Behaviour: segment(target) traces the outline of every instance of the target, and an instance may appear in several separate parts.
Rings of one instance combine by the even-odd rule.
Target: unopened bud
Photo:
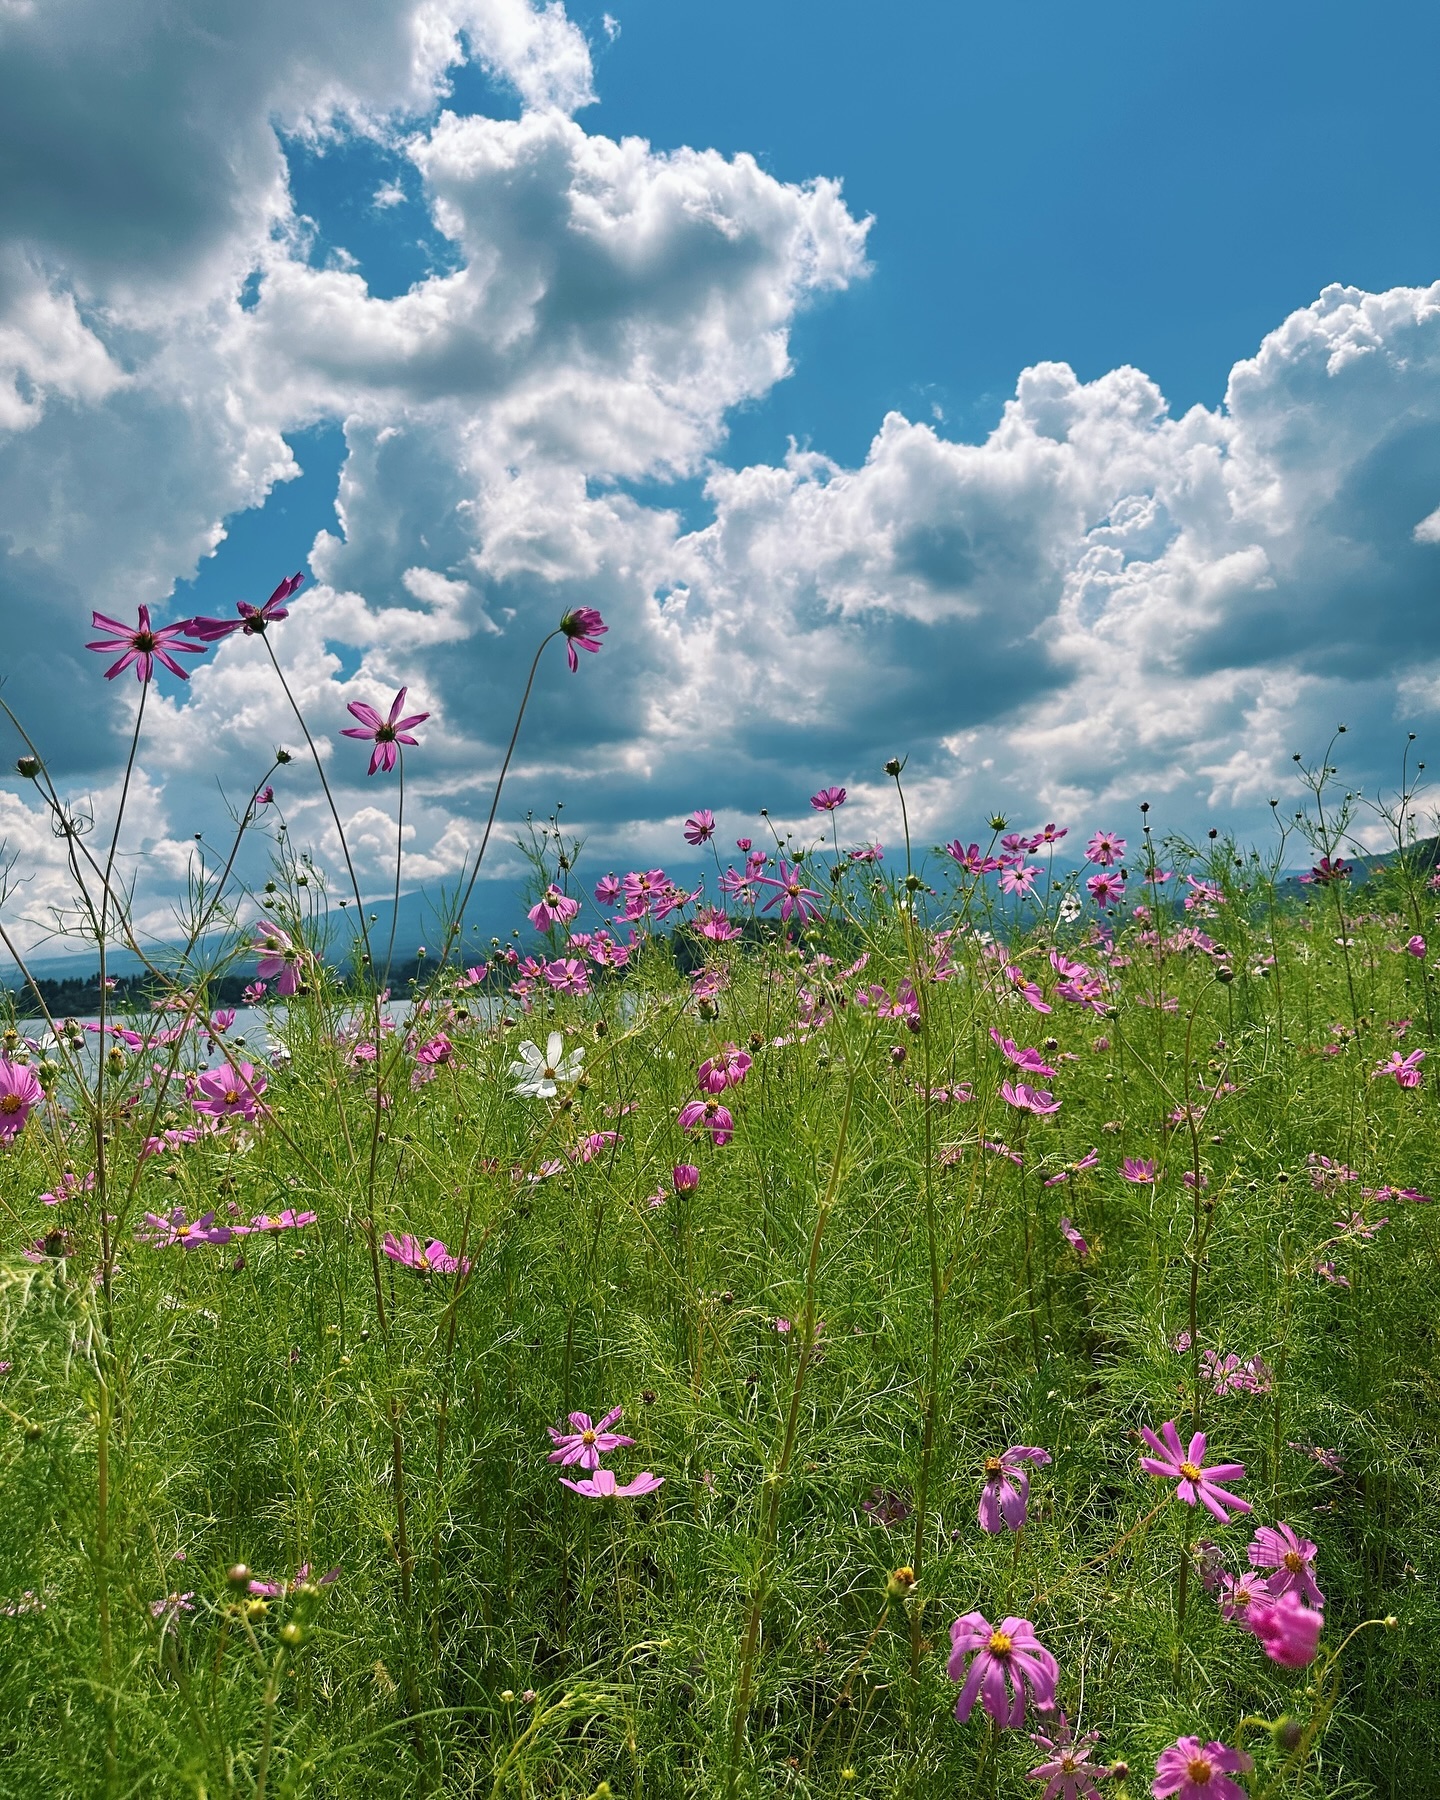
[[[295,1620],[289,1620],[281,1629],[279,1634],[282,1641],[286,1646],[293,1649],[299,1647],[305,1643],[308,1633],[305,1627]]]
[[[884,763],[884,772],[893,778],[898,778],[903,768],[903,763],[901,759],[892,757]]]
[[[226,1574],[227,1584],[233,1589],[240,1591],[246,1589],[251,1578],[251,1569],[241,1561],[228,1567]]]
[[[274,755],[274,759],[277,764],[284,765],[289,763],[293,760],[291,753],[282,748],[277,748]]]
[[[1297,1748],[1304,1734],[1303,1724],[1298,1720],[1284,1716],[1273,1728],[1273,1736],[1277,1746],[1288,1752]]]
[[[15,765],[16,771],[24,778],[30,780],[37,780],[42,770],[42,764],[39,758],[27,755],[19,758]]]

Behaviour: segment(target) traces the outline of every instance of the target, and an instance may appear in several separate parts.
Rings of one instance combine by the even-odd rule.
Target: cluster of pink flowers
[[[709,1135],[715,1147],[720,1148],[729,1142],[734,1132],[734,1118],[729,1108],[721,1104],[719,1096],[728,1090],[742,1085],[752,1065],[751,1056],[729,1042],[719,1053],[702,1061],[697,1072],[697,1084],[704,1097],[687,1102],[679,1111],[678,1122],[682,1130],[703,1132]]]
[[[314,1223],[316,1212],[288,1209],[276,1215],[259,1214],[247,1222],[217,1222],[215,1209],[211,1209],[193,1220],[188,1220],[184,1209],[178,1207],[163,1215],[148,1211],[136,1232],[137,1239],[157,1248],[168,1248],[177,1245],[188,1251],[207,1245],[223,1245],[251,1234],[278,1235],[281,1231],[299,1229]]]
[[[632,1498],[650,1494],[663,1484],[664,1479],[646,1470],[622,1486],[612,1470],[602,1466],[601,1458],[617,1449],[634,1446],[635,1440],[611,1429],[623,1416],[623,1409],[616,1406],[596,1422],[585,1412],[573,1412],[568,1415],[569,1432],[547,1427],[554,1446],[547,1459],[564,1467],[576,1467],[585,1472],[578,1481],[562,1474],[562,1483],[584,1497],[592,1499]]]

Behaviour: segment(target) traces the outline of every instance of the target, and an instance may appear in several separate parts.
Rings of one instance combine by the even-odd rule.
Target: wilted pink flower
[[[853,847],[845,852],[852,863],[877,863],[884,860],[884,852],[882,843],[877,842],[872,844]]]
[[[1032,1087],[1028,1084],[1005,1081],[1001,1086],[1002,1097],[1012,1106],[1042,1116],[1052,1115],[1060,1110],[1061,1104],[1050,1092]]]
[[[612,1130],[591,1132],[580,1141],[573,1153],[572,1159],[581,1163],[590,1163],[610,1145],[620,1142],[618,1133]]]
[[[1059,1229],[1079,1258],[1083,1259],[1090,1254],[1090,1248],[1086,1240],[1067,1217],[1062,1217],[1059,1222]]]
[[[644,1496],[658,1490],[665,1480],[648,1471],[643,1472],[624,1485],[619,1485],[613,1472],[604,1468],[597,1468],[592,1475],[579,1481],[562,1476],[562,1483],[586,1498],[624,1498]]]
[[[372,776],[379,770],[389,771],[394,768],[397,758],[396,743],[417,746],[419,741],[410,733],[410,729],[429,718],[429,712],[400,717],[408,689],[403,686],[395,696],[387,718],[383,718],[374,708],[364,701],[349,702],[347,710],[360,721],[363,728],[344,728],[341,734],[351,738],[375,741],[368,772]]]
[[[1115,833],[1097,831],[1088,842],[1087,849],[1088,860],[1104,868],[1118,862],[1126,851],[1127,839]]]
[[[181,1613],[194,1611],[194,1592],[173,1592],[148,1604],[153,1619],[161,1623],[162,1635],[172,1629]]]
[[[599,879],[593,891],[596,901],[599,905],[608,907],[617,899],[621,889],[620,879],[613,872]]]
[[[697,847],[710,840],[714,835],[716,824],[713,812],[707,809],[697,809],[685,822],[683,833],[685,841]]]
[[[1315,1272],[1320,1275],[1332,1285],[1345,1288],[1351,1288],[1351,1281],[1338,1271],[1336,1263],[1328,1259],[1315,1262]]]
[[[1222,1523],[1228,1522],[1228,1510],[1247,1514],[1253,1510],[1251,1504],[1231,1494],[1218,1483],[1245,1477],[1244,1464],[1218,1464],[1206,1469],[1203,1464],[1207,1441],[1205,1433],[1194,1433],[1187,1449],[1182,1449],[1175,1421],[1166,1421],[1159,1436],[1147,1427],[1141,1427],[1141,1436],[1156,1454],[1141,1458],[1141,1467],[1147,1473],[1177,1482],[1176,1497],[1188,1505],[1202,1504]]]
[[[609,631],[598,610],[590,607],[579,607],[567,612],[560,621],[559,629],[567,638],[566,651],[571,673],[578,671],[577,646],[591,653],[598,652],[602,647],[598,640]]]
[[[1288,1524],[1281,1522],[1275,1526],[1259,1527],[1248,1549],[1248,1556],[1253,1569],[1274,1571],[1267,1580],[1268,1591],[1275,1597],[1294,1589],[1311,1607],[1323,1608],[1326,1600],[1315,1579],[1314,1570],[1317,1546],[1309,1540],[1300,1538]]]
[[[722,1147],[732,1139],[734,1128],[733,1114],[712,1095],[703,1100],[690,1101],[679,1110],[678,1123],[686,1131],[696,1130],[709,1133],[715,1146]]]
[[[1426,940],[1423,936],[1415,934],[1407,942],[1405,948],[1410,954],[1418,959],[1423,959],[1427,950]]]
[[[1392,1053],[1389,1060],[1378,1065],[1373,1072],[1373,1077],[1393,1076],[1399,1086],[1408,1089],[1419,1088],[1423,1081],[1423,1073],[1417,1065],[1426,1058],[1426,1050],[1418,1049],[1403,1057],[1398,1051]]]
[[[547,1460],[566,1466],[578,1465],[584,1469],[593,1471],[599,1467],[601,1457],[618,1448],[633,1446],[634,1438],[613,1432],[610,1428],[623,1417],[623,1407],[615,1407],[596,1423],[585,1412],[573,1412],[567,1417],[572,1430],[565,1434],[552,1427],[546,1427],[555,1446]]]
[[[300,982],[302,966],[302,952],[282,929],[266,921],[260,921],[257,928],[260,934],[251,948],[258,956],[257,975],[263,982],[277,977],[276,993],[285,998],[294,994]]]
[[[1029,1477],[1025,1464],[1048,1465],[1052,1460],[1048,1452],[1038,1447],[1015,1446],[996,1456],[987,1457],[985,1464],[985,1477],[979,1504],[978,1521],[982,1530],[995,1535],[1006,1529],[1018,1531],[1027,1520]]]
[[[967,1722],[977,1697],[998,1726],[1019,1727],[1024,1723],[1026,1693],[1042,1712],[1054,1708],[1059,1667],[1054,1657],[1040,1644],[1029,1621],[1009,1615],[993,1628],[980,1612],[972,1611],[951,1624],[952,1651],[946,1668],[950,1678],[964,1683],[955,1708],[958,1721]]]
[[[33,1108],[44,1100],[44,1092],[36,1074],[29,1066],[0,1057],[0,1141],[14,1137],[24,1126]]]
[[[237,1115],[252,1122],[262,1109],[260,1099],[267,1086],[267,1077],[248,1062],[242,1062],[234,1067],[228,1065],[201,1073],[196,1080],[196,1096],[191,1103],[197,1112],[215,1117]]]
[[[707,1059],[699,1066],[698,1085],[702,1091],[711,1094],[720,1094],[728,1087],[742,1085],[752,1065],[752,1057],[730,1042],[715,1056]]]
[[[1052,1735],[1032,1732],[1031,1741],[1051,1754],[1049,1760],[1027,1771],[1027,1780],[1047,1782],[1039,1800],[1101,1800],[1097,1781],[1107,1777],[1110,1770],[1091,1761],[1094,1746],[1101,1735],[1094,1730],[1078,1739],[1074,1738],[1066,1715],[1062,1712]]]
[[[1252,1606],[1248,1623],[1270,1659],[1290,1669],[1305,1667],[1314,1661],[1324,1623],[1323,1612],[1306,1606],[1297,1591],[1287,1590],[1263,1606]]]
[[[782,920],[787,921],[797,916],[803,925],[819,917],[819,908],[815,903],[821,898],[819,891],[804,887],[800,865],[791,865],[782,858],[779,865],[780,873],[779,878],[757,875],[753,879],[759,884],[775,888],[777,891],[761,910],[768,912],[779,902]]]
[[[390,1259],[421,1274],[437,1273],[446,1274],[458,1272],[469,1273],[470,1259],[457,1259],[440,1240],[431,1240],[428,1245],[422,1245],[420,1240],[407,1233],[397,1238],[388,1231],[383,1237],[381,1251]]]
[[[1122,1163],[1122,1176],[1128,1181],[1139,1184],[1154,1181],[1156,1177],[1156,1165],[1152,1159],[1127,1158]]]
[[[300,1564],[291,1580],[262,1581],[254,1578],[249,1581],[247,1591],[254,1595],[270,1598],[276,1598],[294,1594],[300,1587],[310,1581],[311,1568],[309,1562]],[[337,1565],[317,1578],[314,1585],[321,1587],[332,1586],[340,1579],[341,1567]]]
[[[846,802],[847,790],[843,787],[825,787],[810,797],[810,805],[817,810],[822,810],[832,813]]]
[[[262,1214],[252,1218],[248,1230],[252,1233],[265,1233],[276,1234],[284,1230],[302,1228],[314,1223],[317,1217],[314,1211],[298,1211],[286,1209],[276,1215]]]
[[[111,681],[133,664],[137,678],[142,684],[151,680],[156,660],[182,680],[188,680],[188,672],[175,661],[172,653],[204,655],[203,646],[184,643],[185,622],[163,627],[152,627],[148,605],[139,605],[137,625],[132,628],[95,610],[92,614],[93,627],[111,632],[112,636],[88,643],[85,648],[102,652],[124,651],[122,655],[104,674]]]
[[[1059,1072],[1044,1060],[1038,1049],[1018,1046],[1015,1042],[992,1026],[988,1029],[990,1037],[1008,1061],[1028,1073],[1053,1077]]]
[[[1112,905],[1117,905],[1124,900],[1127,885],[1119,876],[1106,873],[1100,873],[1087,878],[1086,885],[1088,891],[1097,904],[1103,908]]]
[[[555,885],[551,883],[527,915],[536,931],[547,931],[556,925],[563,925],[579,913],[579,902],[561,892]]]
[[[903,1522],[910,1517],[913,1509],[908,1499],[898,1492],[877,1487],[871,1489],[869,1497],[861,1503],[861,1509],[872,1521],[887,1526]]]
[[[252,798],[252,805],[258,808],[271,804],[274,799],[274,793],[273,786],[268,785],[256,791]]]
[[[1099,1166],[1099,1151],[1093,1148],[1087,1154],[1076,1162],[1068,1165],[1052,1176],[1046,1178],[1043,1184],[1046,1188],[1069,1182],[1080,1174]]]
[[[1197,1737],[1179,1738],[1176,1743],[1162,1752],[1157,1762],[1157,1774],[1151,1790],[1157,1800],[1228,1800],[1246,1800],[1245,1790],[1228,1778],[1232,1774],[1249,1772],[1253,1767],[1252,1758],[1215,1740],[1202,1745]]]
[[[183,622],[181,627],[187,636],[208,642],[220,640],[239,630],[247,635],[262,635],[270,623],[278,622],[289,616],[284,604],[303,584],[304,576],[301,571],[280,583],[262,607],[258,609],[243,600],[237,603],[238,617],[232,620],[195,617]]]

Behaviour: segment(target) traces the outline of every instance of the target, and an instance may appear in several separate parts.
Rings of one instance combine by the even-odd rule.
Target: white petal
[[[547,1045],[546,1063],[553,1067],[559,1062],[563,1054],[564,1045],[562,1032],[554,1031],[549,1034]]]

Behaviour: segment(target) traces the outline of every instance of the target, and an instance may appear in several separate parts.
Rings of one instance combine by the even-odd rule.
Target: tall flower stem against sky
[[[822,1241],[828,1219],[838,1193],[848,1135],[854,1091],[861,1059],[851,1054],[843,1108],[827,1184],[817,1209],[806,1268],[802,1334],[779,1457],[772,1475],[764,1483],[766,1497],[759,1544],[759,1559],[740,1653],[726,1785],[726,1800],[733,1800],[739,1788],[742,1755],[750,1705],[762,1613],[768,1594],[778,1539],[780,1507],[797,1440],[803,1391],[816,1346],[816,1290]]]
[[[397,833],[392,917],[383,974],[379,986],[381,991],[388,990],[397,926],[402,873],[405,788],[405,770],[403,748],[397,745],[398,775]],[[379,1053],[379,1041],[377,1032],[377,1064]]]

